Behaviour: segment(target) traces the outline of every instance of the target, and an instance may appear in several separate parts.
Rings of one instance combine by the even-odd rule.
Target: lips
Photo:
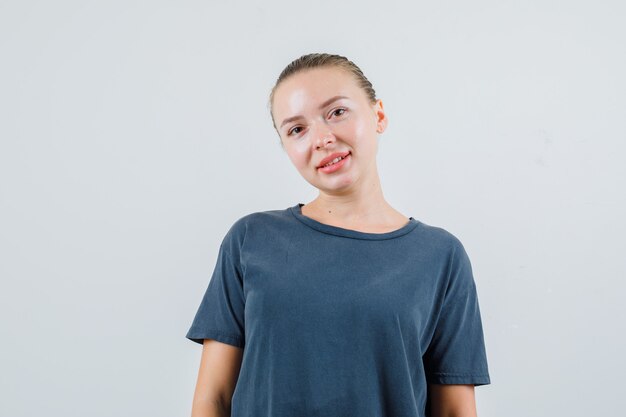
[[[321,160],[317,167],[317,168],[321,168],[322,167],[333,160],[338,157],[344,157],[350,154],[349,150],[348,152],[338,153],[334,153],[328,156]]]

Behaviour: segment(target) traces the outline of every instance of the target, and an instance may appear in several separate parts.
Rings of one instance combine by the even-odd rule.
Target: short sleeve
[[[427,381],[431,383],[442,384],[471,384],[475,386],[490,384],[490,380],[482,325],[477,292],[470,261],[462,243],[455,238],[456,244],[449,262],[449,278],[433,337],[423,357]]]
[[[219,250],[216,264],[211,278],[191,326],[186,335],[188,339],[203,345],[204,339],[212,339],[238,347],[243,348],[245,343],[244,330],[244,311],[245,301],[243,291],[243,281],[240,266],[226,249],[227,245],[221,244]]]

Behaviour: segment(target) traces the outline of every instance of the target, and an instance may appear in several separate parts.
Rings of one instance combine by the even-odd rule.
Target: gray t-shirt
[[[325,224],[303,215],[300,203],[286,209],[257,212],[243,216],[232,225],[221,243],[214,272],[186,338],[201,344],[206,338],[243,348],[242,364],[231,404],[231,417],[370,417],[425,417],[428,409],[427,383],[487,385],[490,381],[477,293],[469,258],[458,238],[442,228],[425,224],[411,217],[402,228],[386,233],[366,233]]]

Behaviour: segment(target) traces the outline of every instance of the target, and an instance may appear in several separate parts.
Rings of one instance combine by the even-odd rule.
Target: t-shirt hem
[[[190,340],[195,342],[199,344],[203,344],[205,339],[211,339],[241,348],[245,347],[244,346],[244,341],[241,337],[223,332],[223,331],[211,329],[203,329],[191,328],[185,337]]]
[[[489,374],[453,373],[431,373],[427,375],[427,382],[437,384],[471,384],[475,386],[486,385],[491,383]]]

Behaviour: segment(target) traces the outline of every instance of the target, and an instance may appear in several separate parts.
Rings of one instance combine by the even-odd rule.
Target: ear
[[[374,105],[374,109],[376,116],[377,129],[375,130],[379,133],[383,133],[386,129],[388,125],[388,120],[384,109],[382,100],[378,99]]]

